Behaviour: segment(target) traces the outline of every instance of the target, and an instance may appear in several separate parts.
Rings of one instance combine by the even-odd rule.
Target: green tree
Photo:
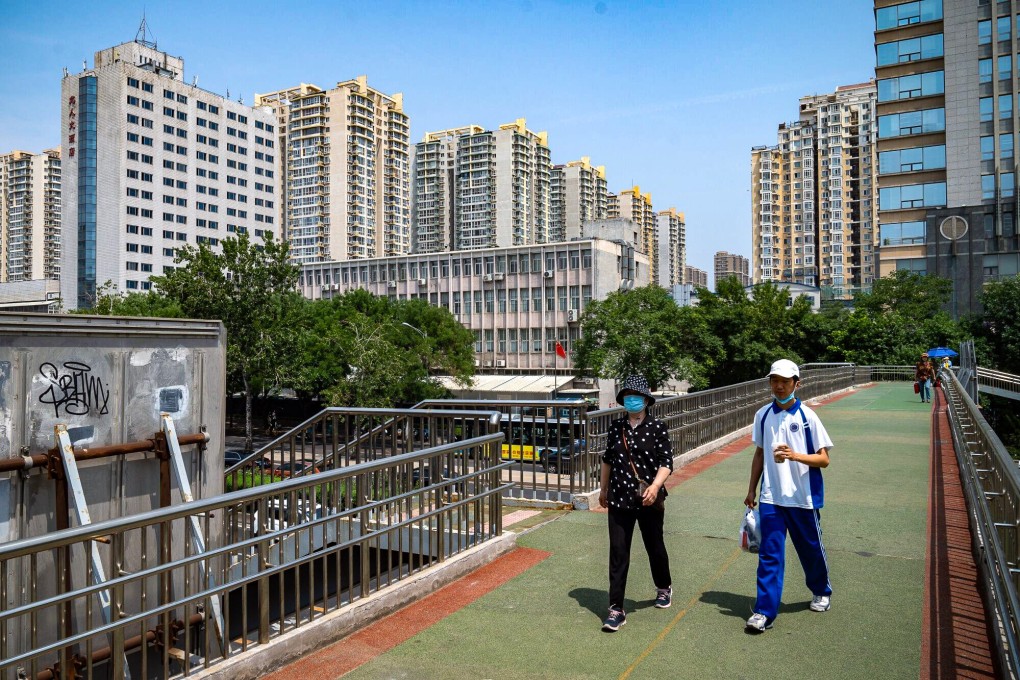
[[[108,280],[97,288],[94,307],[71,310],[72,314],[91,314],[109,316],[122,316],[168,318],[179,318],[183,316],[182,312],[177,304],[154,290],[150,290],[144,293],[133,292],[126,294],[119,292],[117,286],[112,281]]]
[[[196,247],[186,246],[177,251],[174,270],[152,279],[159,293],[175,303],[186,318],[221,319],[227,329],[227,367],[228,389],[241,392],[245,400],[246,449],[252,449],[252,395],[286,384],[297,340],[296,322],[300,317],[303,301],[295,289],[299,269],[288,261],[288,245],[276,240],[268,232],[261,244],[254,244],[246,234],[220,241],[221,252],[216,253],[205,243]]]
[[[958,346],[967,334],[963,325],[952,320],[946,309],[952,293],[952,281],[936,276],[923,276],[903,270],[899,270],[875,282],[871,291],[855,294],[853,311],[840,318],[831,333],[828,349],[833,359],[868,365],[885,364],[914,364],[921,352],[936,346]]]
[[[981,296],[983,311],[980,322],[974,330],[983,341],[983,345],[987,348],[983,357],[979,357],[981,365],[1015,374],[1020,374],[1020,275],[987,283]]]
[[[423,399],[446,396],[448,392],[434,376],[441,374],[453,376],[465,383],[474,372],[472,333],[459,324],[446,309],[432,306],[422,300],[406,300],[394,302],[358,289],[332,299],[310,302],[305,311],[298,363],[295,373],[295,388],[307,394],[321,396],[331,403],[385,406],[415,403]]]
[[[755,286],[750,298],[736,277],[730,277],[719,282],[715,293],[699,287],[697,313],[702,316],[710,332],[721,342],[721,355],[711,376],[711,386],[718,386],[737,383],[762,377],[771,363],[778,358],[788,358],[800,363],[820,359],[826,346],[826,325],[822,317],[812,312],[810,300],[800,296],[790,306],[788,292],[771,283]]]
[[[581,338],[575,345],[574,365],[577,370],[591,373],[600,378],[611,379],[631,375],[643,375],[654,388],[671,379],[690,381],[693,386],[703,385],[718,353],[718,341],[708,333],[708,328],[691,310],[679,308],[664,288],[652,286],[610,293],[603,301],[592,301],[581,319]]]
[[[933,275],[921,275],[905,270],[899,270],[875,281],[870,292],[861,292],[854,296],[854,310],[875,315],[885,313],[893,313],[905,318],[917,321],[935,316],[947,307],[952,295],[952,281]]]

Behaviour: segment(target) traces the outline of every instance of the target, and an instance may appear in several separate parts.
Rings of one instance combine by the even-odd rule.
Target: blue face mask
[[[785,405],[795,398],[795,391],[786,398],[784,399],[779,399],[778,397],[774,397],[775,401],[781,405]]]
[[[623,402],[624,408],[630,413],[638,413],[645,409],[646,405],[646,401],[645,397],[638,395],[628,395],[624,397]]]

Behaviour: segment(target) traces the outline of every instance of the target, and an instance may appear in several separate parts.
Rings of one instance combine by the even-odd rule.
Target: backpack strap
[[[797,407],[805,432],[805,436],[808,449],[807,454],[812,455],[816,453],[813,442],[813,439],[810,426],[807,420],[800,403],[799,402]]]

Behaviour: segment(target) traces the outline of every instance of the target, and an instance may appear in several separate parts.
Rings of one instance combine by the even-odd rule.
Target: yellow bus
[[[505,437],[501,450],[501,458],[541,465],[551,472],[569,472],[575,459],[584,453],[584,426],[582,421],[563,418],[534,418],[504,415],[501,421],[501,429]]]

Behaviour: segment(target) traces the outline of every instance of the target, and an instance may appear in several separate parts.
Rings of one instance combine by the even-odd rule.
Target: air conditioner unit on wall
[[[547,270],[543,272],[543,277],[546,278],[552,278],[553,276],[553,271],[551,270]]]
[[[494,280],[499,281],[504,280],[505,275],[501,272],[496,272],[493,276]]]
[[[485,367],[491,367],[493,366],[493,362],[491,361],[485,361],[483,365]]]
[[[483,281],[488,282],[494,281],[493,280],[493,275],[491,274],[485,274],[483,277]]]
[[[396,289],[397,285],[396,281],[388,281],[387,283],[387,287],[391,289]]]
[[[506,361],[504,360],[496,360],[495,362],[495,366],[498,367],[503,368],[501,367],[506,367]]]
[[[427,281],[427,280],[423,278],[419,278],[421,279],[418,279],[418,285],[421,286],[426,285]]]
[[[567,311],[567,322],[574,322],[578,321],[579,317],[579,310],[572,309]]]

